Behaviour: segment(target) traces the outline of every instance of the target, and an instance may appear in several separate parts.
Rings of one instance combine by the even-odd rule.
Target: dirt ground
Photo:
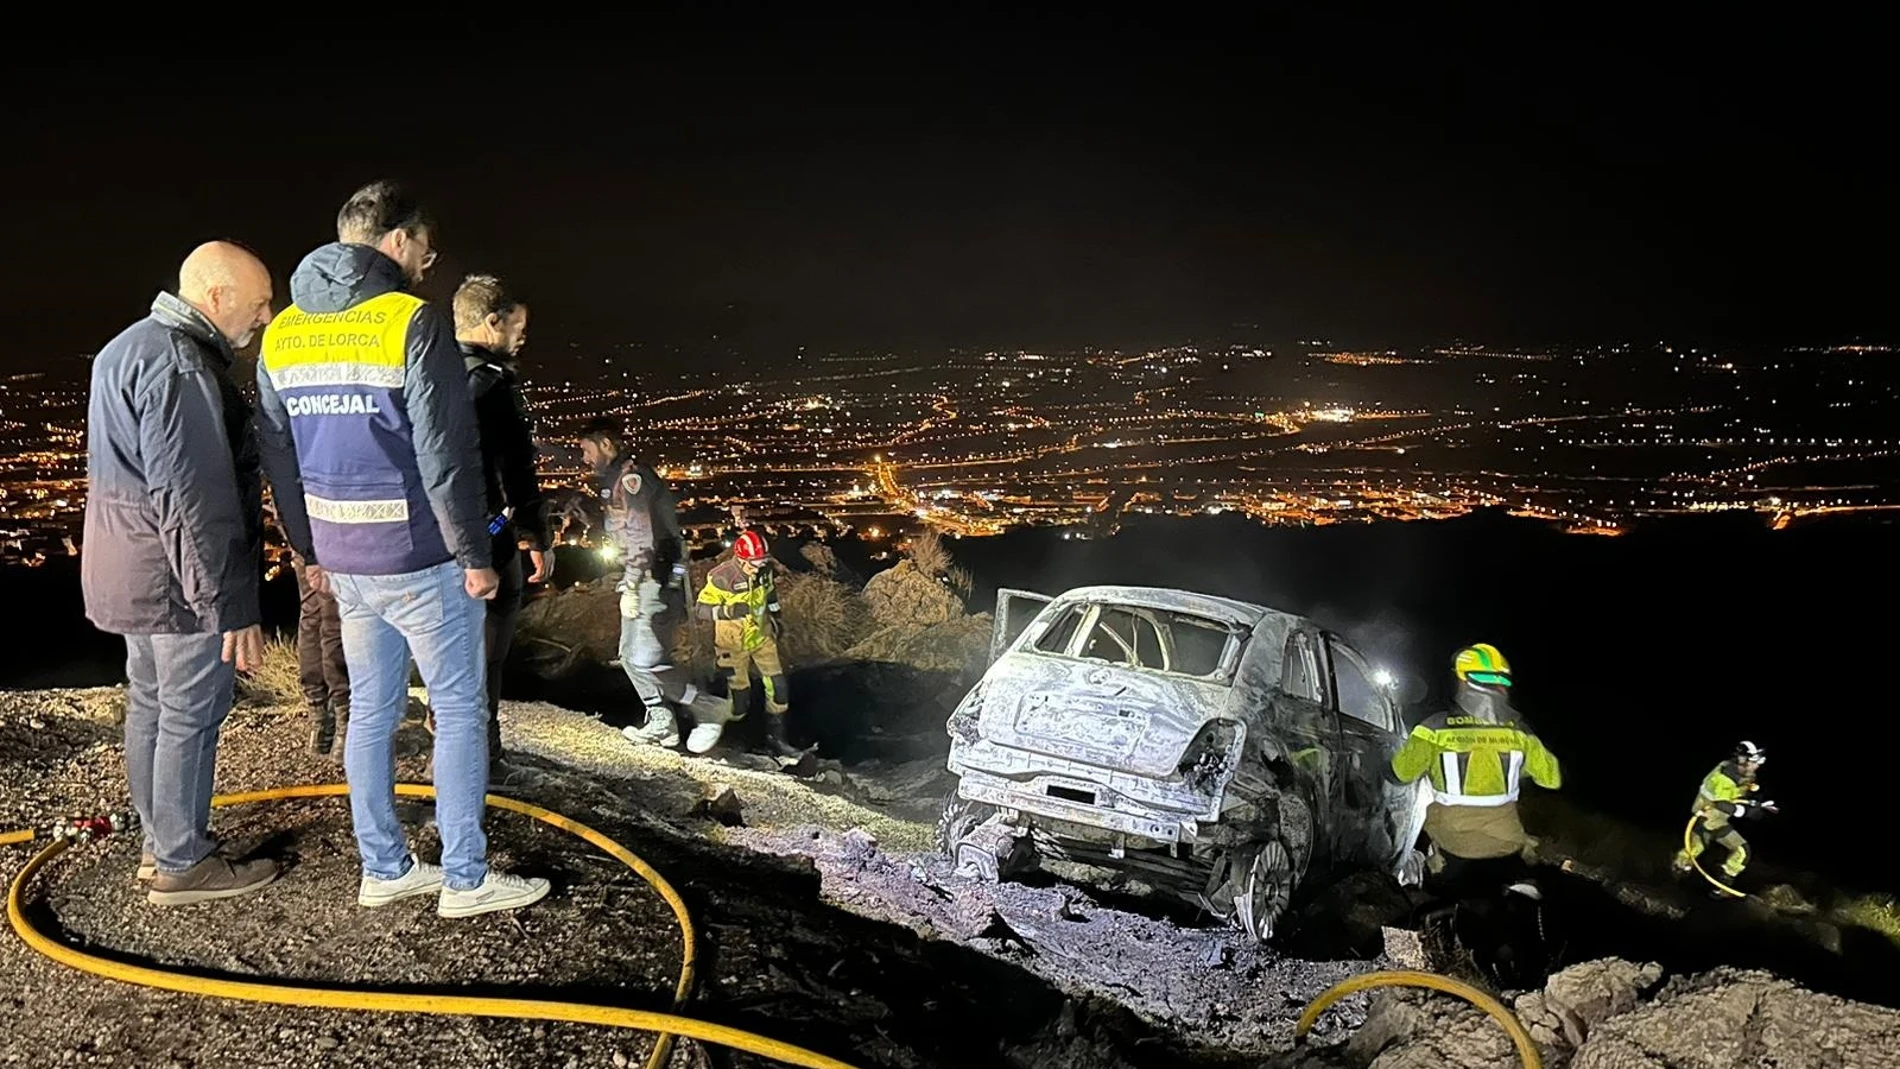
[[[549,705],[505,703],[504,733],[524,773],[494,791],[551,807],[614,836],[665,874],[687,899],[701,934],[701,982],[688,1013],[806,1046],[861,1067],[1294,1065],[1331,1061],[1288,1052],[1292,1019],[1328,984],[1378,962],[1308,963],[1245,947],[1229,935],[1126,909],[1063,884],[986,886],[957,878],[931,852],[930,811],[943,786],[925,765],[802,768],[808,779],[662,752],[634,750],[608,725]],[[438,919],[426,899],[370,911],[353,904],[358,863],[341,799],[221,810],[213,826],[227,840],[286,862],[280,882],[245,899],[164,910],[147,906],[133,877],[138,843],[129,837],[76,849],[30,891],[30,916],[96,953],[224,975],[421,990],[495,993],[666,1009],[681,955],[672,914],[636,875],[556,830],[507,813],[489,822],[493,860],[505,868],[553,878],[555,894],[532,910],[460,921]],[[0,1064],[231,1068],[376,1064],[581,1067],[639,1064],[652,1040],[643,1034],[564,1024],[278,1008],[164,993],[92,978],[38,957],[9,935],[0,939]],[[113,690],[0,693],[0,830],[126,806]],[[224,791],[338,780],[340,767],[305,752],[306,732],[292,711],[241,707],[226,726],[217,782]],[[683,1042],[674,1065],[771,1065],[770,1061]],[[427,735],[413,722],[402,733],[401,778],[421,781]],[[1364,1017],[1357,997],[1329,1015],[1317,1038],[1323,1048]],[[425,806],[411,808],[419,853],[436,855]],[[0,848],[0,876],[10,881],[29,854],[21,846]]]

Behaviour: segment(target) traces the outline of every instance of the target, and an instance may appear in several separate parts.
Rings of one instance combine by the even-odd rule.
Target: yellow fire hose
[[[1390,986],[1412,986],[1452,994],[1464,999],[1496,1020],[1510,1037],[1524,1069],[1542,1069],[1541,1058],[1528,1033],[1514,1015],[1495,999],[1476,988],[1445,976],[1415,971],[1379,971],[1355,976],[1333,986],[1307,1006],[1295,1026],[1296,1043],[1303,1039],[1327,1008],[1346,996],[1361,991]]]
[[[1693,835],[1697,824],[1703,819],[1700,811],[1692,815],[1685,829],[1683,840],[1684,853],[1696,870],[1712,885],[1727,895],[1738,898],[1746,897],[1746,893],[1732,887],[1719,880],[1700,865],[1699,856],[1692,848]]]
[[[536,999],[375,992],[340,987],[298,986],[270,982],[198,977],[94,956],[44,934],[27,921],[23,907],[25,891],[38,872],[68,849],[71,843],[59,839],[31,858],[12,882],[6,899],[9,923],[29,947],[58,963],[108,979],[182,993],[313,1008],[496,1017],[590,1024],[654,1032],[659,1036],[647,1066],[657,1069],[667,1061],[674,1038],[681,1036],[740,1050],[806,1069],[855,1069],[847,1063],[752,1032],[669,1013]],[[695,931],[683,900],[657,871],[608,836],[553,811],[491,793],[486,804],[532,817],[589,842],[635,871],[669,904],[682,928],[683,958],[674,1009],[681,1009],[694,983]],[[275,800],[348,795],[348,784],[334,783],[219,795],[211,803],[220,807]],[[434,798],[433,786],[397,783],[395,793],[405,797]],[[0,845],[31,841],[39,833],[27,830],[0,833]]]
[[[24,915],[25,892],[38,873],[70,848],[70,842],[59,839],[33,856],[10,883],[6,913],[13,929],[30,948],[56,962],[107,979],[181,993],[272,1004],[337,1010],[402,1012],[540,1020],[625,1028],[656,1033],[659,1037],[646,1066],[658,1069],[669,1059],[673,1038],[682,1036],[743,1051],[807,1069],[856,1069],[847,1063],[758,1034],[680,1015],[590,1004],[533,999],[377,992],[354,989],[200,977],[105,958],[83,952],[36,929]],[[1537,1050],[1519,1022],[1501,1004],[1478,989],[1441,975],[1409,971],[1387,971],[1359,975],[1333,986],[1306,1007],[1295,1027],[1295,1041],[1302,1041],[1326,1009],[1348,994],[1385,986],[1415,986],[1458,995],[1496,1019],[1511,1038],[1525,1069],[1543,1069]],[[529,816],[581,838],[631,868],[668,903],[682,929],[683,961],[674,999],[676,1011],[690,995],[695,975],[695,931],[687,906],[665,878],[636,855],[602,833],[548,809],[490,793],[487,805]],[[211,805],[223,807],[277,800],[347,796],[346,782],[216,795]],[[395,784],[397,796],[433,799],[432,785]],[[31,829],[0,833],[0,846],[30,842],[39,834]]]

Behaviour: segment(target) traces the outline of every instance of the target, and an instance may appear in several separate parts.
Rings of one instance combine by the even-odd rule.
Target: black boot
[[[803,751],[789,744],[786,737],[785,715],[781,714],[770,714],[763,717],[766,728],[766,739],[768,751],[772,756],[782,758],[797,758],[803,756]]]
[[[350,711],[347,701],[332,701],[331,706],[333,721],[334,740],[327,753],[340,763],[345,751],[346,738]]]
[[[489,716],[486,727],[487,739],[489,779],[492,784],[505,782],[515,771],[512,765],[507,761],[503,747],[499,723],[498,710]]]
[[[310,753],[321,756],[328,756],[335,742],[336,732],[336,722],[333,710],[327,704],[314,704],[307,707],[311,724]]]

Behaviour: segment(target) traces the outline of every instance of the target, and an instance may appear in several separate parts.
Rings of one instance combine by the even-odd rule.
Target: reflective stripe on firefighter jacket
[[[287,413],[297,449],[309,526],[316,556],[326,570],[350,574],[397,574],[424,569],[452,558],[437,522],[415,454],[414,427],[403,399],[410,325],[424,301],[400,291],[382,293],[337,313],[307,313],[293,303],[274,318],[264,332],[259,363]]]
[[[767,639],[764,620],[767,613],[779,612],[771,563],[765,565],[753,576],[748,576],[740,563],[733,559],[721,563],[710,572],[697,600],[699,605],[718,609],[730,604],[741,604],[747,608],[747,615],[737,620],[730,620],[715,612],[710,614],[715,622],[715,638],[718,645],[749,651],[759,648]]]
[[[1535,783],[1553,790],[1561,785],[1560,764],[1535,735],[1512,718],[1499,722],[1460,713],[1438,714],[1415,728],[1392,760],[1393,774],[1402,782],[1413,782],[1422,775],[1429,776],[1435,801],[1438,805],[1492,807],[1509,804],[1518,800],[1521,777],[1527,773]]]

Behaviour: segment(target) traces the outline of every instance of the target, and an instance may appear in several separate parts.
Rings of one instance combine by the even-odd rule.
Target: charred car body
[[[1422,858],[1413,850],[1430,796],[1420,786],[1394,784],[1385,771],[1405,732],[1389,689],[1356,650],[1303,617],[1237,601],[1171,589],[1096,586],[1074,589],[1055,598],[1013,589],[999,592],[989,668],[951,715],[949,769],[960,778],[939,827],[944,848],[962,867],[995,879],[1045,857],[1113,869],[1214,912],[1256,939],[1269,939],[1302,879],[1323,869],[1378,868],[1412,884],[1422,873]]]

